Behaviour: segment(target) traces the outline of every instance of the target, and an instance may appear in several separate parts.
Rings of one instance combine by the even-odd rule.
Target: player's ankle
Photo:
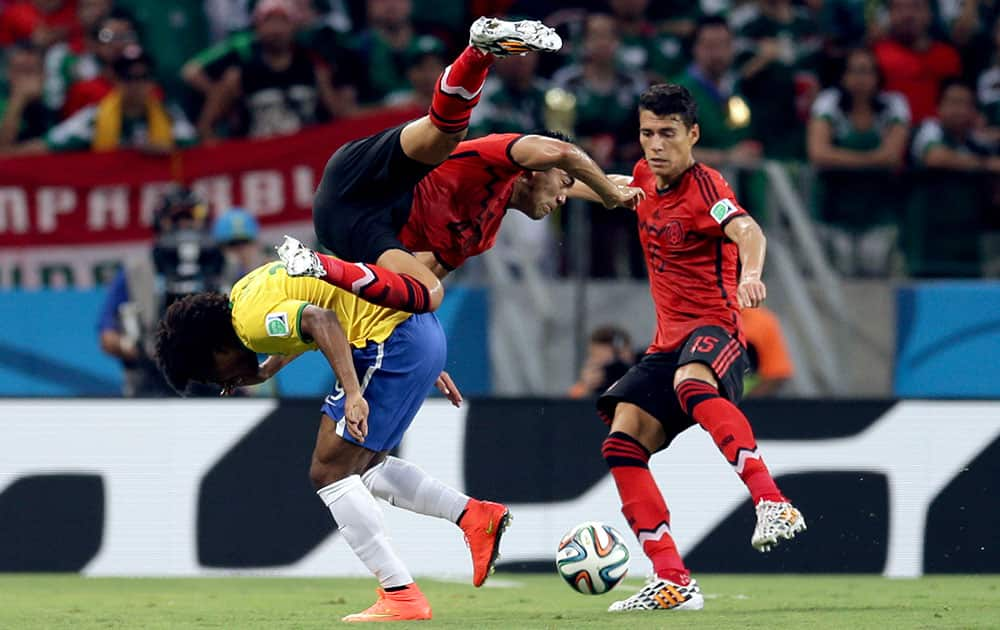
[[[456,525],[460,527],[465,527],[463,522],[469,511],[476,504],[476,499],[470,497],[466,504],[461,513],[456,521]]]
[[[791,503],[785,496],[779,492],[777,493],[765,493],[758,496],[755,500],[755,505],[760,503],[761,501],[765,501],[777,503]]]
[[[382,589],[387,593],[398,593],[412,589],[416,588],[415,581],[407,584],[391,587],[387,587]]]
[[[689,584],[691,580],[689,571],[677,569],[663,569],[656,571],[656,576],[660,578],[681,586],[685,586]]]

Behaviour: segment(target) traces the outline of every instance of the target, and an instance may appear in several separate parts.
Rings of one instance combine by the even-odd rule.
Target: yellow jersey
[[[361,349],[370,341],[380,344],[411,314],[374,305],[348,292],[313,277],[289,277],[281,262],[271,262],[256,268],[244,276],[233,286],[230,296],[231,317],[236,334],[246,347],[259,353],[288,355],[316,349],[316,343],[302,333],[300,326],[302,313],[307,306],[313,305],[335,312],[350,344]]]

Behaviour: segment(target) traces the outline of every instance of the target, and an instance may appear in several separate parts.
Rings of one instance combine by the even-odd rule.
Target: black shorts
[[[320,243],[340,258],[355,262],[374,263],[382,253],[390,249],[406,249],[398,239],[399,231],[408,219],[415,185],[435,167],[418,162],[405,155],[400,144],[400,138],[404,124],[343,145],[331,157],[326,166],[314,200],[313,215],[315,231]]]
[[[666,439],[661,448],[666,448],[677,435],[695,423],[682,408],[673,386],[675,372],[680,366],[696,362],[704,363],[712,369],[719,383],[721,395],[737,405],[742,398],[744,376],[749,366],[745,348],[722,327],[707,326],[696,329],[689,337],[680,351],[647,354],[598,399],[597,406],[600,417],[610,425],[618,403],[625,402],[636,405],[657,419],[664,427]]]

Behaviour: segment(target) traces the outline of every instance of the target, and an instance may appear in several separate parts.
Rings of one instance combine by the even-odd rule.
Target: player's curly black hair
[[[676,84],[663,83],[650,86],[640,97],[639,110],[647,110],[660,117],[672,115],[677,115],[688,129],[698,122],[698,108],[696,102],[686,87]]]
[[[209,382],[214,365],[213,351],[233,347],[240,347],[240,342],[233,327],[228,297],[217,293],[198,293],[181,298],[169,306],[157,329],[156,348],[157,363],[168,381],[174,389],[183,394],[191,381]]]

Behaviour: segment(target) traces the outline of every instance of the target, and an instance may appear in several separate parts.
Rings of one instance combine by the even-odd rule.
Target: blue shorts
[[[399,445],[405,432],[445,366],[447,351],[446,337],[436,316],[432,313],[412,315],[396,328],[388,339],[379,345],[370,341],[365,348],[353,350],[354,363],[364,396],[369,405],[368,434],[362,445],[345,430],[344,411],[345,395],[338,382],[331,394],[327,396],[321,410],[337,423],[336,433],[344,439],[376,452],[388,451]]]

